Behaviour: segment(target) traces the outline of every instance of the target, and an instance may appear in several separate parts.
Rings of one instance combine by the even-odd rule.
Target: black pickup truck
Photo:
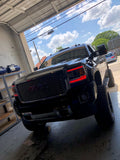
[[[93,115],[95,115],[95,118],[100,126],[105,128],[109,127],[113,124],[114,120],[114,114],[112,105],[110,97],[106,87],[114,87],[114,79],[112,73],[107,64],[105,60],[106,49],[103,45],[99,46],[97,52],[89,45],[83,44],[79,44],[72,47],[63,49],[54,54],[49,56],[42,64],[39,70],[25,76],[17,80],[13,84],[13,90],[15,98],[14,107],[17,113],[21,118],[24,125],[28,130],[33,130],[33,131],[44,128],[47,122],[59,121],[73,119],[79,119]]]

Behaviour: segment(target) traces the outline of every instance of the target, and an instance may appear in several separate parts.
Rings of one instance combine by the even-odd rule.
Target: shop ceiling
[[[78,3],[82,2],[84,0],[0,0],[0,23],[5,24],[6,24],[10,27],[16,32],[19,33],[23,32],[28,29],[54,16],[69,8]]]

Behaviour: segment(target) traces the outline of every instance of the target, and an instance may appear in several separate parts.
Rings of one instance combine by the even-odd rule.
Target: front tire
[[[106,129],[113,125],[114,121],[114,113],[112,104],[110,96],[106,89],[104,85],[100,85],[99,87],[98,85],[98,95],[96,104],[97,106],[97,114],[96,112],[95,117],[97,122],[101,127]]]

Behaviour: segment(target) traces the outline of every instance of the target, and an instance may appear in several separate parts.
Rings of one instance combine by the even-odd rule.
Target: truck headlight
[[[71,83],[75,83],[86,79],[87,78],[85,70],[83,66],[79,66],[71,69],[69,69],[67,71],[68,74],[69,80],[70,85]]]

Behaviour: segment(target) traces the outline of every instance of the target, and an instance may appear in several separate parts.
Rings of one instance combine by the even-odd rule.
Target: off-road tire
[[[112,104],[110,96],[106,89],[107,88],[103,85],[99,85],[101,86],[98,86],[97,90],[98,94],[96,105],[97,105],[97,113],[95,115],[96,120],[99,125],[100,126],[105,129],[106,129],[112,126],[114,122],[114,113]]]

